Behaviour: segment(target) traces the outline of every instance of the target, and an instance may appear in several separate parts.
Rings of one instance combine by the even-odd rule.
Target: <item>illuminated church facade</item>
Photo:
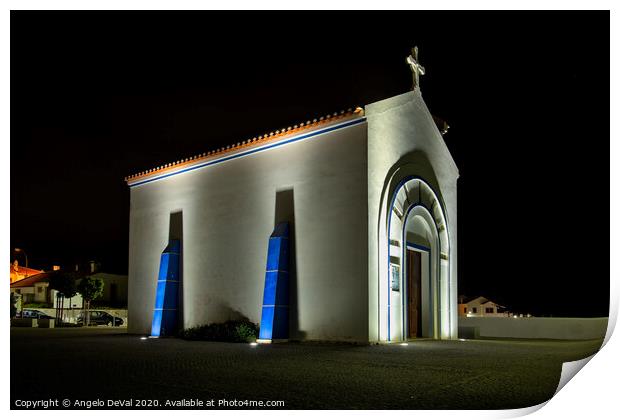
[[[130,188],[130,211],[128,332],[157,336],[170,335],[179,329],[234,319],[247,319],[260,325],[260,343],[281,340],[326,340],[360,342],[397,342],[423,337],[442,339],[457,339],[457,186],[458,170],[414,79],[414,90],[359,108],[323,117],[125,178]]]

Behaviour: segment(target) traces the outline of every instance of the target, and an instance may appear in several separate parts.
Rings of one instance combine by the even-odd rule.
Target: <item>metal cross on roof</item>
[[[412,90],[419,86],[419,76],[425,74],[425,70],[423,66],[419,64],[418,59],[418,47],[416,46],[411,49],[411,54],[406,58],[406,62],[410,65],[412,73],[413,79]]]

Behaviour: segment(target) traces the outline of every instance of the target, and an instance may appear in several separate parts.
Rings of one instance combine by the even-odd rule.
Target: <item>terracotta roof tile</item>
[[[325,116],[283,128],[239,142],[194,156],[169,163],[125,177],[126,183],[132,181],[159,173],[163,173],[185,167],[196,163],[196,162],[212,158],[223,154],[256,146],[262,144],[266,144],[286,136],[301,132],[314,130],[320,126],[326,125],[356,115],[363,115],[363,109],[359,107],[353,109],[343,110],[338,113],[329,114]]]
[[[49,277],[52,272],[44,272],[39,274],[33,275],[15,282],[10,284],[10,288],[17,288],[30,287],[39,282],[45,282],[49,281]]]

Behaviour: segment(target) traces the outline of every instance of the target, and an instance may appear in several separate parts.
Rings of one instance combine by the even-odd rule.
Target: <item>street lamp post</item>
[[[25,258],[26,265],[26,269],[28,269],[28,258],[26,253],[23,249],[19,248],[14,248],[14,250],[16,253],[20,253],[20,252],[24,254]],[[22,310],[23,308],[23,298],[22,300]],[[27,277],[27,273],[26,271],[26,275]],[[20,316],[22,315],[24,314],[20,314]]]
[[[14,248],[14,250],[16,253],[20,253],[20,252],[24,254],[25,258],[25,264],[26,262],[25,268],[28,269],[28,258],[26,253],[23,249],[19,248]]]

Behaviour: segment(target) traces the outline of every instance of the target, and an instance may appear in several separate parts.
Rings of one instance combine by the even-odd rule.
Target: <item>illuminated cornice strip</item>
[[[128,181],[129,187],[134,187],[183,173],[213,165],[259,152],[280,146],[299,141],[337,130],[360,124],[366,121],[366,117],[365,116],[330,126],[325,128],[300,135],[278,142],[276,142],[260,147],[226,156],[210,161],[194,165],[175,171],[164,174],[140,181],[132,183]]]

